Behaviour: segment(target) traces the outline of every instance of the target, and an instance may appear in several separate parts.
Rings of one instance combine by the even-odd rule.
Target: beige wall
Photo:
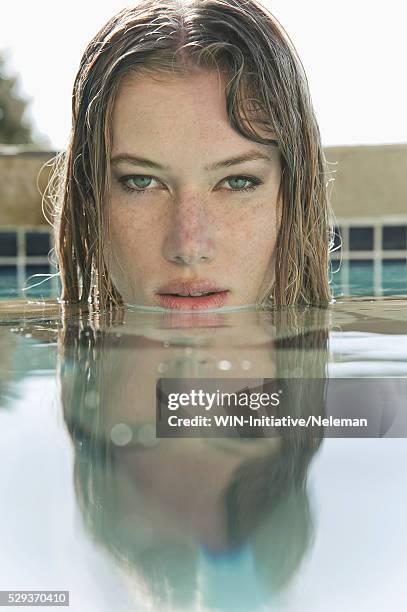
[[[337,162],[329,165],[330,171],[336,171],[331,175],[335,178],[331,198],[335,214],[341,218],[351,218],[367,216],[407,216],[407,144],[395,144],[393,145],[351,146],[329,147],[325,148],[326,159],[330,162]]]
[[[335,179],[331,197],[335,214],[339,219],[369,216],[407,216],[407,144],[392,145],[326,147],[325,152]],[[56,154],[52,151],[36,152],[27,150],[22,147],[8,147],[0,144],[0,226],[9,225],[48,225],[41,212],[41,197],[36,185],[37,176],[42,166]],[[49,168],[44,168],[40,176],[40,190],[44,191],[49,175]]]
[[[40,174],[41,167],[53,157],[56,153],[52,151],[35,151],[25,150],[21,147],[13,147],[0,145],[0,226],[9,225],[16,225],[49,226],[44,217],[41,208],[41,196],[37,186],[37,178],[39,174],[39,188],[43,194],[48,180],[50,169],[46,166]]]

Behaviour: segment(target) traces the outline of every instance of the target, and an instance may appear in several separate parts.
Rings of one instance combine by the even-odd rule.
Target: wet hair
[[[232,127],[246,139],[266,145],[277,141],[282,161],[280,192],[282,199],[282,215],[268,287],[264,287],[257,299],[258,305],[328,304],[332,298],[329,281],[329,250],[332,243],[332,213],[328,196],[328,171],[304,69],[293,45],[283,28],[272,14],[256,0],[141,0],[112,17],[90,42],[84,52],[74,84],[72,104],[72,130],[67,150],[57,158],[48,194],[56,229],[55,248],[62,286],[61,299],[66,302],[93,303],[101,306],[122,304],[123,300],[110,275],[103,253],[104,230],[109,230],[106,208],[110,191],[111,116],[116,96],[123,78],[128,75],[164,75],[187,77],[198,70],[216,70],[226,77],[225,93],[227,113]],[[255,126],[273,134],[273,139],[260,135]]]

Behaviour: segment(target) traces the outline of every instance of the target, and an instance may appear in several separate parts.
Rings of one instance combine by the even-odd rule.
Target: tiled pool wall
[[[347,220],[339,220],[338,225],[335,229],[335,239],[334,250],[331,255],[332,269],[332,281],[335,295],[372,295],[376,296],[391,295],[402,295],[407,294],[407,218],[393,218],[384,219],[366,218]]]
[[[32,275],[55,275],[57,271],[53,249],[53,228],[24,226],[0,227],[0,298],[14,297],[41,296],[50,298],[55,297],[59,294],[59,281],[57,276],[50,278],[38,285],[45,277]],[[37,286],[27,290],[23,289],[37,284]]]

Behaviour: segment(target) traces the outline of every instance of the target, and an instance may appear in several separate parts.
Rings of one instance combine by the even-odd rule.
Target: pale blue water
[[[179,314],[118,310],[109,316],[62,308],[54,302],[2,301],[0,312],[0,589],[69,589],[71,610],[77,612],[214,610],[328,612],[404,612],[406,600],[407,544],[407,444],[405,427],[406,397],[401,396],[395,381],[407,378],[407,299],[339,300],[328,309],[285,308],[268,313],[247,312]],[[317,439],[295,434],[282,451],[276,438],[159,439],[155,435],[155,385],[158,378],[247,378],[255,381],[276,377],[383,378],[382,399],[391,409],[390,425],[378,424],[370,439],[329,438],[319,433]],[[298,405],[305,415],[311,406],[305,396]],[[369,397],[363,398],[369,412]]]
[[[377,265],[377,277],[375,280],[375,270],[373,260],[355,260],[348,263],[344,262],[340,268],[338,262],[333,263],[332,285],[333,289],[333,293],[335,297],[346,296],[376,296],[407,295],[407,260],[384,260]]]

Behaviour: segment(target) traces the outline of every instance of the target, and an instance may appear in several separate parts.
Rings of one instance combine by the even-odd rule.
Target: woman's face
[[[260,145],[243,137],[232,128],[227,115],[223,81],[216,71],[200,71],[186,78],[174,77],[131,76],[123,80],[114,105],[112,121],[111,194],[108,210],[110,237],[106,242],[107,265],[113,281],[126,303],[192,310],[254,304],[274,279],[273,256],[281,210],[278,194],[281,177],[281,163],[278,148],[272,145]],[[235,159],[251,156],[245,161]]]

